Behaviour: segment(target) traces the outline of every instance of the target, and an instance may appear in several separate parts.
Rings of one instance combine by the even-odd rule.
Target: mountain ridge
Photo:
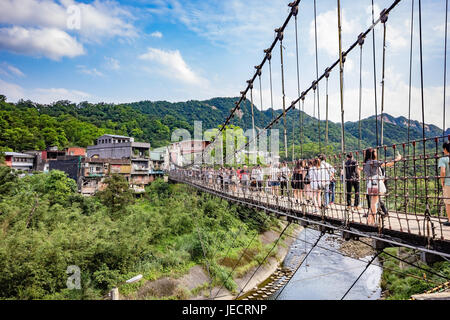
[[[173,130],[177,128],[186,129],[192,134],[194,121],[202,121],[203,130],[221,126],[233,107],[237,98],[223,98],[219,97],[206,100],[190,100],[185,102],[149,101],[149,100],[123,104],[91,103],[87,102],[75,103],[68,101],[59,101],[48,105],[21,100],[16,103],[9,103],[4,99],[0,99],[0,147],[13,149],[17,151],[56,145],[62,147],[75,145],[84,147],[92,143],[96,136],[105,133],[112,133],[133,136],[138,140],[150,141],[153,147],[159,147],[170,143]],[[359,142],[359,123],[350,121],[345,123],[346,150],[356,150],[360,148],[377,146],[374,116],[361,120],[362,138]],[[391,145],[408,141],[407,119],[403,117],[394,117],[385,113],[384,136],[384,145]],[[288,145],[292,148],[293,142],[297,150],[300,144],[300,111],[296,109],[286,114],[288,139]],[[318,120],[304,113],[304,125],[302,129],[304,136],[304,144],[319,144]],[[252,128],[251,108],[249,100],[242,103],[240,116],[232,118],[231,124],[247,129]],[[273,118],[281,114],[281,110],[268,109],[261,111],[254,105],[255,127],[265,128]],[[341,131],[341,124],[329,121],[329,145],[340,151]],[[411,120],[410,139],[414,140],[423,138],[420,122]],[[442,136],[442,129],[433,125],[427,125],[426,137]],[[284,121],[282,120],[272,128],[280,130],[280,147],[284,148],[283,125]],[[323,119],[320,123],[321,139],[320,144],[325,145],[325,123]],[[450,134],[449,128],[446,133]],[[26,140],[23,144],[21,139]]]

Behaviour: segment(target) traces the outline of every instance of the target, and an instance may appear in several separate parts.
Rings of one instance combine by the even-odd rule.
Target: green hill
[[[93,104],[86,102],[76,104],[69,101],[59,101],[49,105],[44,105],[22,100],[15,104],[6,102],[6,97],[0,96],[0,148],[21,151],[33,149],[43,149],[48,146],[56,145],[60,147],[75,146],[85,147],[93,143],[94,139],[101,134],[110,133],[133,136],[138,140],[149,141],[154,148],[170,144],[172,130],[179,128],[186,129],[192,133],[194,121],[202,121],[204,130],[217,127],[222,124],[238,98],[216,98],[204,101],[192,101],[173,103],[162,101],[154,102],[146,101],[124,104],[109,104],[103,103]],[[397,118],[385,114],[385,144],[389,145],[407,141],[407,119],[403,117]],[[287,113],[288,143],[291,149],[294,138],[297,153],[299,154],[300,138],[299,123],[300,115],[298,109]],[[318,145],[319,137],[317,119],[304,114],[304,144]],[[362,136],[361,147],[376,146],[375,117],[362,120]],[[357,150],[359,141],[359,122],[347,122],[345,126],[346,150]],[[247,129],[251,128],[251,111],[250,104],[247,100],[242,106],[242,115],[233,119],[232,124]],[[329,122],[329,143],[332,148],[340,150],[341,124]],[[260,111],[255,107],[255,125],[259,128],[264,128],[272,120],[272,110]],[[420,139],[422,135],[421,123],[412,121],[410,133],[411,139]],[[426,135],[430,137],[441,135],[443,130],[433,125],[426,125]],[[280,147],[283,147],[283,120],[273,127],[280,130]],[[322,146],[325,136],[325,121],[321,121]],[[274,110],[274,116],[280,115],[281,110]]]

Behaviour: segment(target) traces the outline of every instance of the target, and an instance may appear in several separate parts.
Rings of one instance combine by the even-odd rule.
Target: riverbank
[[[303,228],[299,226],[295,225],[289,235],[281,239],[276,252],[275,256],[269,257],[266,263],[262,265],[251,279],[250,278],[256,270],[257,266],[251,269],[242,277],[235,279],[234,280],[241,289],[245,286],[240,295],[244,296],[248,293],[267,281],[277,270],[283,262],[290,250],[292,245],[295,240],[296,236],[300,233]],[[279,232],[268,231],[260,236],[260,240],[264,243],[273,243],[279,236]],[[220,295],[223,295],[217,300],[230,300],[235,298],[236,296],[229,293],[225,294],[222,294],[223,288]]]
[[[299,226],[295,226],[291,225],[286,232],[288,234],[281,238],[273,252],[267,259],[265,263],[258,268],[258,264],[253,261],[249,261],[250,267],[243,272],[233,272],[233,280],[236,285],[236,289],[232,291],[226,289],[218,285],[211,288],[210,281],[207,270],[202,265],[194,265],[184,274],[177,277],[163,277],[159,279],[145,282],[136,292],[122,296],[121,299],[131,300],[154,299],[206,300],[214,296],[216,300],[233,300],[239,292],[243,295],[263,282],[273,274],[281,264],[288,253],[296,235],[303,229]],[[263,247],[272,247],[280,236],[280,231],[268,230],[259,235],[258,238]],[[286,222],[281,222],[281,228],[285,228]]]
[[[420,256],[418,253],[406,248],[385,248],[386,252],[405,261],[405,263],[385,254],[379,255],[383,265],[383,271],[381,285],[383,290],[382,299],[389,300],[407,300],[416,295],[421,295],[428,291],[437,292],[448,290],[448,285],[436,290],[438,288],[450,278],[450,262],[446,261],[435,262],[433,265],[427,265],[420,261]],[[422,270],[412,266],[411,264],[421,266]],[[423,270],[429,270],[430,272]]]

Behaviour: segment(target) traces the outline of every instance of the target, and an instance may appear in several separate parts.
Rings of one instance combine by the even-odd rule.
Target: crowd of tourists
[[[368,220],[368,224],[375,224],[377,213],[381,215],[389,215],[384,199],[387,193],[386,182],[386,168],[394,166],[395,162],[401,161],[402,157],[398,152],[394,160],[390,161],[378,160],[378,151],[370,148],[364,151],[364,161],[362,165],[354,158],[354,154],[348,153],[343,163],[336,168],[328,162],[325,154],[312,159],[295,161],[291,163],[284,162],[280,164],[258,165],[251,167],[245,166],[234,168],[221,167],[217,169],[205,167],[182,172],[212,188],[236,194],[244,194],[263,195],[267,197],[281,197],[281,199],[289,199],[297,204],[313,206],[316,212],[321,209],[328,209],[336,202],[336,185],[338,178],[345,188],[345,204],[347,209],[364,215]],[[444,202],[449,220],[443,225],[450,226],[450,174],[449,165],[450,143],[445,143],[443,147],[444,155],[439,161],[440,177],[443,193]],[[366,206],[366,212],[361,207],[361,188],[365,188]],[[362,181],[366,186],[360,186]]]

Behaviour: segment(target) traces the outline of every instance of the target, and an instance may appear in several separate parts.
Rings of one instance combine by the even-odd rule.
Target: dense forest
[[[49,146],[57,146],[61,148],[72,146],[85,147],[93,143],[95,138],[105,133],[111,133],[132,136],[138,140],[151,142],[153,149],[171,143],[171,133],[177,128],[186,129],[193,134],[194,121],[202,121],[203,130],[215,128],[221,125],[233,107],[237,98],[216,98],[205,101],[190,101],[177,103],[144,101],[126,104],[112,104],[100,103],[94,104],[83,102],[76,104],[69,101],[59,101],[49,105],[44,105],[22,100],[17,103],[8,103],[5,96],[0,96],[0,150],[24,151],[34,149],[44,149]],[[407,118],[396,118],[386,115],[384,144],[389,145],[407,140]],[[300,115],[298,109],[287,113],[287,124],[289,153],[292,154],[292,147],[294,144],[296,154],[300,155]],[[304,137],[304,150],[317,150],[319,139],[319,124],[318,120],[303,113],[304,119],[303,133]],[[375,116],[361,121],[362,135],[361,147],[376,146]],[[349,122],[345,124],[346,134],[346,150],[356,150],[359,145],[359,122]],[[255,126],[263,129],[275,117],[281,114],[281,110],[266,110],[262,112],[255,107]],[[242,114],[232,120],[231,124],[247,129],[252,127],[250,102],[246,101],[241,108]],[[329,122],[329,147],[340,151],[341,129],[340,124]],[[411,125],[411,139],[418,139],[422,137],[422,130],[419,122],[413,121]],[[442,134],[442,130],[430,124],[426,131],[427,136],[437,136]],[[280,147],[284,149],[283,120],[273,127],[280,130]],[[326,122],[321,120],[320,125],[322,147],[324,144]]]
[[[162,181],[153,183],[142,198],[135,198],[123,178],[114,176],[110,179],[108,188],[94,197],[84,198],[76,192],[75,182],[58,171],[38,174],[19,179],[16,174],[5,167],[0,168],[0,299],[101,299],[113,286],[119,286],[122,294],[131,294],[147,281],[186,273],[192,266],[203,265],[206,271],[205,256],[210,263],[209,268],[215,286],[224,283],[229,290],[237,289],[233,279],[227,279],[228,274],[241,253],[255,234],[279,227],[275,218],[266,219],[264,213],[241,207],[230,205],[225,201],[194,193],[182,185],[171,185]],[[247,249],[252,258],[241,262],[235,273],[245,272],[263,258],[273,244],[263,245],[257,237]],[[68,277],[66,270],[73,264],[81,269],[81,290],[69,290],[66,285]],[[141,273],[145,279],[135,284],[124,284],[125,280],[131,278]],[[158,298],[186,298],[195,293],[179,292],[175,296]],[[232,236],[242,229],[238,242]],[[231,248],[225,262],[226,248]]]

